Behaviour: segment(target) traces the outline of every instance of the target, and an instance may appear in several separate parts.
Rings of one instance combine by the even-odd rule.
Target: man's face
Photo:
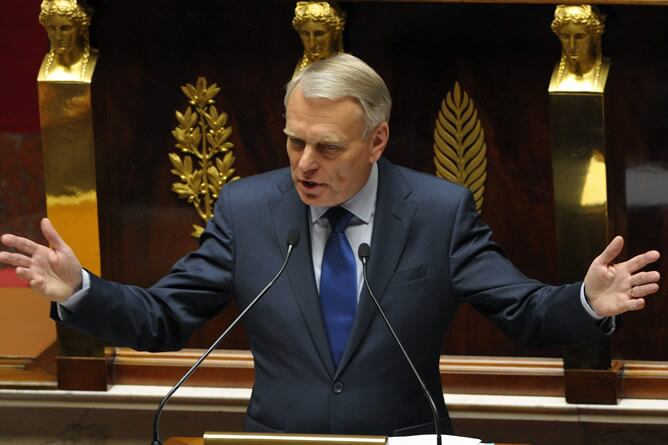
[[[380,124],[372,131],[366,141],[362,138],[364,127],[361,107],[356,99],[348,97],[335,100],[305,98],[298,85],[289,96],[286,111],[287,152],[289,156],[292,178],[301,200],[308,205],[323,207],[339,205],[355,195],[366,183],[373,163],[378,160],[386,145],[389,132],[387,123]]]
[[[64,54],[72,50],[77,46],[79,33],[78,28],[71,20],[58,14],[55,14],[47,20],[45,27],[52,47],[56,54]]]
[[[332,41],[333,37],[332,33],[325,24],[311,20],[304,22],[299,31],[299,35],[302,41],[306,55],[313,61],[324,59],[332,55],[333,43]]]
[[[594,36],[585,26],[577,24],[569,23],[562,26],[559,30],[558,35],[561,42],[564,54],[569,62],[574,63],[581,63],[591,61],[593,57]]]

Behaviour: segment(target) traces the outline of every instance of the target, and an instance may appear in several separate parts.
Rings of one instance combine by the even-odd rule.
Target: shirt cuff
[[[615,317],[607,317],[599,316],[593,309],[590,305],[585,292],[584,283],[582,283],[580,291],[580,299],[581,303],[585,310],[593,319],[597,320],[600,327],[605,330],[605,334],[608,335],[612,334],[616,330],[616,326]]]
[[[82,268],[81,271],[81,275],[82,281],[81,288],[78,290],[65,300],[57,304],[57,312],[60,319],[62,320],[66,318],[66,315],[62,309],[66,309],[70,311],[73,311],[82,299],[87,296],[90,285],[90,278],[89,274],[86,270]]]

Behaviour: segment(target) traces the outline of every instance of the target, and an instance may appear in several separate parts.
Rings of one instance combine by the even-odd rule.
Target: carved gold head
[[[336,4],[328,2],[297,2],[295,9],[295,15],[292,22],[293,27],[298,32],[304,47],[304,55],[295,72],[300,71],[314,61],[321,60],[343,52],[342,34],[345,24],[344,15]]]
[[[601,14],[595,6],[587,5],[558,5],[555,10],[551,28],[560,40],[562,47],[562,56],[565,60],[569,71],[582,74],[593,69],[601,53],[601,36],[604,31],[605,16]]]
[[[61,53],[72,49],[76,46],[83,48],[84,42],[83,35],[87,34],[91,16],[84,8],[77,4],[76,0],[46,0],[42,2],[39,17],[39,21],[46,30],[48,34],[51,44],[51,48],[55,51]]]
[[[88,31],[92,15],[90,11],[75,0],[44,0],[41,4],[39,22],[46,29],[50,43],[50,49],[45,67],[45,73],[47,77],[53,67],[72,67],[76,65],[81,65],[81,74],[85,73],[90,53],[89,35]]]

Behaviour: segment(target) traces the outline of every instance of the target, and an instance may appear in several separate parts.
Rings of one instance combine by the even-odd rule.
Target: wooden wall
[[[90,1],[96,9],[91,31],[92,44],[101,51],[94,86],[97,132],[103,271],[106,278],[148,286],[165,273],[174,261],[197,245],[189,235],[192,223],[199,223],[194,210],[169,191],[173,178],[167,155],[173,148],[174,110],[184,110],[187,101],[178,87],[202,75],[222,88],[217,107],[229,113],[238,175],[246,176],[287,165],[283,134],[283,88],[301,54],[301,44],[290,23],[295,2],[203,1]],[[513,262],[528,275],[552,283],[557,276],[547,85],[561,48],[549,28],[554,5],[420,3],[408,2],[342,2],[348,14],[344,48],[365,60],[384,77],[394,98],[388,159],[433,174],[433,130],[441,100],[457,80],[475,102],[485,131],[488,150],[488,176],[483,216]],[[628,256],[653,247],[668,253],[664,224],[668,198],[666,139],[668,104],[668,7],[628,5],[603,6],[608,16],[603,52],[613,59],[606,100],[608,150],[616,160],[609,175],[612,182],[611,212],[613,225],[627,237]],[[663,290],[642,313],[628,315],[623,330],[614,337],[614,356],[630,360],[668,360],[668,304]],[[444,342],[444,354],[559,357],[560,350],[536,350],[517,345],[468,307],[463,307]],[[196,334],[189,345],[200,348],[213,340],[235,311],[233,307]],[[244,350],[247,345],[243,332],[237,332],[224,347]],[[665,260],[657,268],[666,276]]]

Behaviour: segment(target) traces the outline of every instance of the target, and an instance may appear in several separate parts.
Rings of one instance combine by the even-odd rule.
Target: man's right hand
[[[16,267],[16,275],[21,279],[27,281],[32,290],[55,302],[62,302],[68,298],[81,287],[81,264],[70,247],[64,242],[55,229],[49,219],[43,218],[40,224],[43,235],[49,243],[50,247],[44,246],[28,239],[10,234],[5,234],[0,237],[1,242],[8,247],[16,249],[16,253],[4,251],[0,252],[0,262]]]

